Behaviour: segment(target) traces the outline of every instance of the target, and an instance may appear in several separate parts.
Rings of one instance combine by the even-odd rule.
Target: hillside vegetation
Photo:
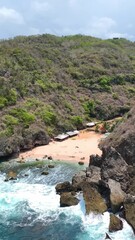
[[[125,39],[115,39],[103,40],[91,37],[79,35],[62,37],[58,37],[46,34],[47,35],[24,37],[22,36],[0,42],[0,141],[1,145],[0,150],[0,156],[5,156],[13,152],[10,145],[12,139],[12,144],[17,146],[17,151],[46,143],[41,141],[39,131],[43,137],[43,131],[45,134],[44,139],[47,139],[47,135],[51,137],[60,132],[77,128],[82,128],[85,123],[93,119],[105,120],[122,115],[130,109],[135,100],[135,43],[129,41]]]

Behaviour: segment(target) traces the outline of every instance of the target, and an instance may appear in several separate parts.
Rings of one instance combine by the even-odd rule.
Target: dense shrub
[[[72,124],[78,129],[81,129],[83,125],[83,120],[81,116],[72,116],[71,119]]]
[[[10,113],[11,115],[17,118],[22,125],[24,125],[24,127],[29,127],[29,125],[35,121],[35,116],[31,113],[27,112],[25,109],[19,108],[15,108],[11,110]]]

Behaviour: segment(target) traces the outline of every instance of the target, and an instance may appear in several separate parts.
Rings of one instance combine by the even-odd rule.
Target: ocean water
[[[4,182],[5,177],[5,173],[0,173],[0,240],[105,240],[105,235],[108,231],[109,213],[105,213],[104,215],[97,215],[91,214],[87,216],[85,214],[85,207],[83,197],[81,194],[77,196],[80,200],[79,205],[65,208],[60,208],[59,202],[60,198],[55,191],[55,185],[59,182],[71,179],[74,173],[80,170],[80,166],[73,164],[60,163],[56,164],[54,169],[49,169],[49,175],[45,176],[41,175],[42,170],[36,167],[32,168],[27,168],[20,171],[19,178],[15,181]],[[135,239],[131,228],[123,219],[124,225],[124,230],[109,234],[113,240],[131,240]]]

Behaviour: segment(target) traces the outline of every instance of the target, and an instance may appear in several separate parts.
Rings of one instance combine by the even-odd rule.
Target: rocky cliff
[[[119,212],[121,216],[125,218],[135,231],[135,188],[135,165],[134,167],[135,159],[135,106],[125,117],[122,123],[118,126],[112,134],[100,143],[100,147],[102,150],[102,156],[94,155],[90,156],[90,160],[89,165],[87,169],[75,175],[72,180],[72,189],[75,191],[83,191],[83,195],[85,200],[86,210],[87,213],[92,212],[98,213],[102,213],[108,209],[110,211],[115,214]]]

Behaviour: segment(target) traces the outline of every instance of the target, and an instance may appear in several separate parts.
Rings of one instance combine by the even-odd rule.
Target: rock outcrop
[[[17,180],[17,173],[13,171],[9,171],[6,176],[5,182],[6,181],[13,180]]]
[[[110,191],[110,206],[113,213],[117,213],[120,209],[123,204],[124,200],[126,194],[124,192],[121,188],[120,183],[115,181],[116,180],[109,179],[108,184]]]
[[[130,225],[131,225],[135,233],[135,196],[133,196],[129,194],[125,197],[124,202],[124,210],[125,218]]]
[[[67,207],[71,206],[76,205],[80,202],[79,201],[76,197],[74,193],[70,192],[65,192],[61,194],[60,197],[60,206],[63,207]]]
[[[36,146],[43,145],[45,145],[49,143],[49,138],[45,132],[45,131],[38,127],[31,126],[30,128],[23,130],[25,131],[21,134],[23,135],[16,135],[16,134],[11,137],[6,137],[0,138],[0,159],[12,157],[16,157],[18,156],[20,151],[29,150]]]
[[[123,228],[123,223],[118,217],[113,214],[110,214],[110,219],[109,228],[109,232],[114,232],[120,230],[124,229]]]
[[[120,183],[123,190],[126,191],[128,187],[129,183],[128,166],[128,165],[122,157],[113,147],[108,147],[110,148],[103,148],[102,162],[103,162],[101,166],[101,175],[103,180],[108,181],[108,179],[112,179]]]
[[[102,215],[106,210],[107,212],[107,207],[106,203],[104,199],[95,187],[93,187],[91,183],[85,182],[87,183],[83,184],[82,190],[83,188],[83,195],[85,202],[86,214],[89,214],[91,212],[97,213],[97,214],[101,213]]]
[[[135,159],[135,106],[128,114],[122,124],[118,126],[116,131],[105,140],[101,142],[100,146],[102,150],[102,156],[94,155],[90,156],[89,166],[86,169],[86,170],[76,174],[75,175],[72,180],[72,184],[68,183],[71,196],[72,194],[71,189],[75,191],[82,191],[85,202],[86,212],[88,214],[91,212],[100,213],[104,213],[108,208],[113,214],[120,212],[122,217],[123,215],[127,221],[133,228],[135,231],[135,165],[134,167]],[[111,215],[110,228],[109,226],[110,231],[114,231],[122,229],[123,225],[120,219],[114,216],[116,215]],[[129,124],[133,124],[134,128],[129,126]],[[121,135],[123,128],[123,136]],[[118,136],[117,130],[120,134]],[[127,146],[124,144],[127,143]]]
[[[60,194],[65,192],[69,192],[73,191],[73,187],[70,182],[66,181],[67,182],[60,183],[56,185],[55,190],[56,188],[56,193]]]
[[[102,140],[100,144],[99,145],[102,150],[105,146],[107,148],[112,146],[113,147],[117,150],[116,151],[120,153],[122,157],[127,163],[127,164],[132,165],[135,163],[135,107],[133,107],[126,115],[122,122],[114,129],[113,133],[109,135],[106,139]]]

